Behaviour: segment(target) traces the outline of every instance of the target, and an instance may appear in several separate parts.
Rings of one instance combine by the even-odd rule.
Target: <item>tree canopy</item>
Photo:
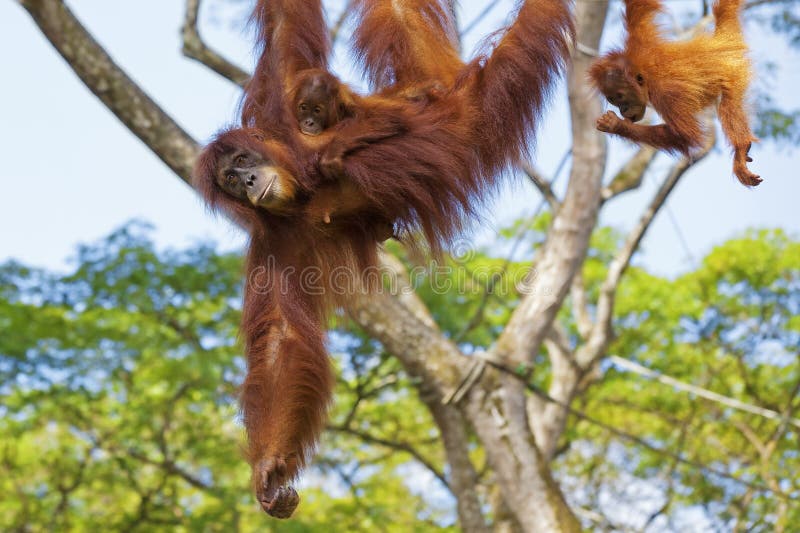
[[[234,403],[244,366],[237,338],[242,263],[238,254],[220,254],[208,243],[177,250],[156,250],[146,224],[132,223],[98,242],[79,247],[70,273],[56,273],[11,262],[0,267],[0,339],[1,467],[0,529],[9,530],[253,531],[265,527],[247,489],[249,471],[240,457],[241,427]],[[554,457],[554,471],[574,508],[589,513],[599,529],[642,528],[647,522],[680,531],[696,523],[720,530],[736,525],[752,532],[800,522],[796,411],[800,404],[800,242],[778,231],[754,231],[716,247],[694,271],[669,280],[634,267],[622,284],[614,320],[618,334],[609,352],[676,380],[776,414],[774,419],[706,399],[605,361],[597,370],[596,383],[575,405]],[[295,521],[268,524],[276,530],[421,531],[456,528],[456,517],[440,435],[412,380],[401,366],[352,322],[341,320],[329,336],[340,372],[334,412],[320,458],[315,463]],[[525,257],[509,260],[484,250],[419,275],[419,291],[446,334],[470,353],[492,344],[518,296],[510,283],[529,263]],[[583,275],[589,291],[602,280],[618,234],[608,228],[596,232]],[[536,225],[520,224],[504,233],[507,239],[537,239]],[[482,467],[478,485],[492,499],[491,476]],[[436,291],[431,275],[466,290]],[[486,465],[482,447],[471,438],[473,462]],[[545,390],[551,371],[538,371],[532,385]],[[577,327],[565,313],[558,321],[566,331]],[[536,363],[549,368],[544,351]]]

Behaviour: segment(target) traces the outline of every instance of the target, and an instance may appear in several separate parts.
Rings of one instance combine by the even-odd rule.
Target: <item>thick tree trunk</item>
[[[524,384],[518,378],[489,371],[490,377],[484,380],[479,392],[473,394],[466,407],[466,411],[485,450],[506,506],[525,532],[580,532],[580,525],[566,503],[559,487],[552,477],[549,465],[543,458],[537,447],[527,421],[525,390]]]
[[[576,50],[567,76],[572,114],[573,146],[573,162],[570,181],[565,198],[555,217],[526,296],[519,305],[490,355],[510,369],[529,368],[552,326],[555,317],[571,287],[574,276],[583,263],[591,234],[596,224],[606,157],[606,140],[594,127],[594,121],[601,111],[600,102],[588,88],[585,72],[591,58]],[[546,456],[542,454],[529,424],[525,384],[518,377],[490,371],[466,402],[466,415],[473,425],[485,449],[506,504],[525,531],[579,531],[580,527],[552,477],[548,463],[564,422],[564,413],[542,428],[555,433],[546,435]],[[584,3],[577,6],[578,38],[588,40],[588,46],[597,48],[607,5],[601,2]]]

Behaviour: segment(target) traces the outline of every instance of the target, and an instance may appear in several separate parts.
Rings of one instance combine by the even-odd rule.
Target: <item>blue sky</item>
[[[15,2],[1,2],[0,7],[0,65],[5,75],[0,88],[0,143],[4,162],[0,174],[0,262],[12,258],[41,267],[64,268],[77,243],[95,240],[132,218],[146,219],[156,226],[155,239],[160,246],[182,246],[201,239],[213,239],[225,250],[243,245],[242,234],[223,220],[209,215],[196,195],[179,180],[85,88],[37,30],[25,11]],[[723,145],[688,175],[670,198],[667,211],[660,213],[646,238],[639,262],[661,273],[675,274],[692,266],[670,218],[677,222],[693,258],[699,258],[713,246],[749,227],[780,227],[799,235],[800,153],[766,143],[754,147],[752,168],[766,180],[754,191],[740,187],[731,174],[729,152]],[[235,86],[179,54],[183,0],[109,2],[105,0],[75,0],[68,4],[119,64],[194,137],[204,142],[220,127],[235,120],[239,92]],[[750,39],[754,61],[761,65],[771,56],[780,68],[773,81],[758,80],[778,88],[776,101],[788,108],[800,108],[799,52],[788,50],[779,37],[767,34]],[[507,180],[509,184],[488,209],[472,235],[479,242],[489,242],[499,226],[534,210],[540,196],[522,180]],[[546,173],[552,172],[568,145],[569,124],[563,84],[541,127],[535,163]],[[204,39],[245,68],[252,64],[250,34],[217,15],[213,0],[201,16]],[[641,190],[617,200],[605,210],[602,222],[624,229],[631,227],[663,174],[656,171]],[[465,50],[505,21],[514,2],[505,0],[465,40]],[[612,140],[609,172],[616,168],[631,151],[624,143]],[[334,65],[343,77],[355,82],[345,49],[338,49]],[[461,1],[462,21],[471,21],[484,3]],[[604,47],[619,40],[619,25],[610,26]],[[664,172],[672,160],[660,155],[654,166]],[[673,2],[669,6],[692,7],[701,3]],[[748,36],[759,33],[762,27],[749,25]]]

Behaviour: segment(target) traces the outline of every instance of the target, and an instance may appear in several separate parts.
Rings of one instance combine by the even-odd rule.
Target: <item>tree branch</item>
[[[410,455],[432,473],[442,484],[445,488],[450,489],[450,485],[443,472],[438,469],[417,450],[411,444],[397,440],[392,440],[384,439],[350,427],[342,426],[332,426],[328,425],[327,429],[333,431],[350,435],[358,438],[366,442],[383,446],[392,450],[404,452]]]
[[[737,477],[718,468],[683,456],[668,449],[659,447],[649,443],[647,439],[634,435],[604,422],[587,414],[583,411],[575,408],[566,403],[560,402],[532,383],[524,381],[524,377],[519,375],[512,369],[490,361],[492,367],[513,379],[523,382],[527,390],[536,395],[546,402],[558,404],[578,418],[602,429],[613,435],[656,453],[711,474],[763,492],[770,493],[777,497],[787,501],[799,501],[795,495],[743,478]]]
[[[139,87],[110,57],[60,0],[17,0],[29,13],[46,37],[89,89],[139,138],[170,168],[186,182],[190,183],[193,164],[199,149],[198,144]]]
[[[617,356],[612,356],[610,361],[624,369],[654,380],[666,385],[721,404],[731,408],[743,411],[773,420],[783,421],[787,424],[800,428],[800,420],[775,411],[743,402],[739,400],[722,395],[709,390],[686,383],[655,371],[631,361]]]
[[[779,5],[790,4],[795,2],[798,0],[752,0],[743,6],[743,10],[747,10],[755,8],[760,6],[767,5]]]
[[[443,438],[447,461],[451,468],[452,478],[449,486],[457,500],[460,526],[468,533],[482,533],[487,530],[476,489],[477,475],[469,455],[468,440],[464,419],[456,407],[442,404],[442,398],[462,381],[460,366],[463,356],[456,346],[442,335],[428,309],[411,287],[405,268],[397,258],[383,251],[380,256],[383,268],[388,268],[393,275],[395,297],[382,293],[353,301],[348,307],[349,314],[371,336],[381,341],[385,348],[400,360],[410,375],[422,381],[417,387],[421,398],[431,412]]]
[[[579,333],[584,339],[588,338],[592,331],[593,323],[589,310],[584,280],[583,272],[580,268],[575,274],[571,285],[570,294],[572,302],[572,312],[575,319],[577,328]]]
[[[552,188],[551,183],[546,179],[527,161],[523,161],[520,166],[530,180],[537,188],[547,202],[554,213],[558,210],[560,203]]]
[[[574,353],[570,348],[566,339],[553,328],[545,341],[551,366],[552,375],[548,389],[549,396],[555,399],[560,403],[545,402],[536,395],[531,395],[528,402],[528,412],[535,435],[537,444],[545,460],[549,462],[554,458],[557,450],[558,443],[566,427],[569,411],[563,408],[562,404],[570,405],[577,391],[581,373],[574,360]]]
[[[637,188],[641,185],[644,175],[658,152],[655,148],[646,145],[639,148],[635,155],[616,173],[609,185],[603,188],[602,195],[603,202],[607,201],[621,194]]]
[[[395,256],[384,249],[380,249],[378,255],[381,268],[391,274],[392,294],[418,319],[428,327],[438,331],[438,326],[429,309],[415,291],[404,264]]]
[[[466,423],[461,413],[456,407],[444,404],[438,401],[428,403],[434,419],[441,433],[448,464],[450,468],[450,487],[457,500],[457,506],[459,517],[459,524],[465,533],[485,533],[489,531],[485,521],[481,503],[477,492],[479,477],[470,456],[470,441]]]
[[[659,189],[642,215],[638,223],[629,234],[624,244],[610,264],[607,275],[600,290],[594,327],[587,343],[579,349],[576,358],[581,368],[587,369],[603,354],[613,335],[612,320],[616,293],[620,280],[656,215],[665,203],[668,197],[684,174],[695,164],[706,156],[714,145],[716,136],[712,133],[707,136],[701,152],[693,159],[683,158],[674,165]],[[706,121],[712,120],[712,116],[706,115]],[[713,128],[708,128],[711,133]]]
[[[429,326],[397,298],[383,292],[352,299],[348,306],[348,313],[369,335],[380,341],[389,352],[399,359],[411,376],[422,380],[439,399],[445,397],[448,391],[456,386],[461,380],[461,372],[458,365],[461,361],[462,354],[454,344],[443,336],[435,327]]]
[[[512,367],[528,364],[536,354],[568,292],[574,275],[583,262],[592,232],[597,220],[603,171],[606,160],[606,139],[594,126],[595,118],[603,112],[600,100],[588,86],[586,71],[592,59],[579,53],[573,53],[573,61],[568,73],[568,85],[572,116],[573,158],[570,180],[563,204],[555,216],[533,278],[524,289],[525,295],[500,336],[493,351]],[[606,2],[577,3],[577,11],[579,34],[584,42],[596,45],[599,41],[607,6]]]
[[[205,44],[199,32],[198,22],[201,0],[186,0],[185,17],[182,32],[183,43],[182,52],[186,57],[198,61],[223,77],[242,87],[246,84],[250,77],[249,73],[238,67]]]
[[[469,455],[469,441],[463,417],[456,407],[442,404],[444,391],[451,390],[462,380],[457,370],[463,356],[456,346],[442,335],[428,309],[413,289],[404,266],[396,257],[382,250],[380,254],[381,265],[392,273],[394,296],[383,293],[354,301],[348,308],[351,317],[373,337],[381,341],[386,349],[398,358],[412,377],[421,378],[421,383],[417,386],[420,398],[430,410],[441,433],[452,478],[448,485],[457,500],[460,527],[467,533],[482,533],[487,530],[476,489],[478,477]]]
[[[207,483],[176,465],[173,461],[169,460],[160,461],[152,459],[145,454],[130,448],[125,451],[129,456],[139,461],[156,467],[161,469],[165,472],[179,477],[185,481],[190,485],[196,488],[210,493],[219,495],[219,491],[216,490],[214,486]]]

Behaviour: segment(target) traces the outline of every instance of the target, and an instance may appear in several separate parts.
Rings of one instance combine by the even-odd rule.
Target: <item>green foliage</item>
[[[756,114],[756,120],[755,135],[761,139],[772,139],[783,145],[795,146],[800,144],[800,111],[786,112],[770,105],[770,106],[759,107]]]
[[[317,459],[301,487],[302,503],[294,520],[271,521],[256,508],[249,490],[249,469],[240,456],[241,428],[236,409],[237,386],[245,368],[237,338],[242,262],[237,254],[218,254],[211,245],[197,245],[181,251],[155,251],[147,227],[134,223],[98,243],[78,249],[74,271],[63,275],[11,263],[0,266],[0,488],[0,530],[51,531],[119,530],[166,531],[455,531],[455,505],[445,483],[449,475],[436,425],[399,362],[352,324],[343,321],[329,334],[339,376],[335,407]],[[772,492],[742,485],[697,466],[703,465],[798,498],[796,427],[706,401],[604,362],[600,379],[573,403],[589,415],[670,453],[659,453],[578,418],[570,418],[554,467],[572,503],[614,517],[612,506],[626,505],[629,522],[638,528],[662,504],[655,522],[682,530],[684,512],[700,509],[709,528],[725,529],[736,523],[757,532],[800,523],[800,506]],[[618,291],[612,352],[687,383],[796,418],[800,400],[800,242],[778,231],[754,231],[712,250],[698,269],[671,281],[635,268],[630,269]],[[530,274],[531,252],[541,242],[548,215],[505,229],[495,247],[447,258],[435,268],[419,269],[408,257],[412,280],[444,332],[469,352],[492,345],[519,299],[518,283]],[[621,245],[621,234],[604,227],[595,232],[582,274],[591,312],[614,251]],[[557,317],[575,347],[583,343],[567,302]],[[492,477],[479,444],[469,443],[484,488],[491,491]],[[551,374],[545,349],[536,358],[534,382],[547,387]]]
[[[206,244],[179,251],[157,252],[148,238],[149,228],[135,223],[98,243],[79,248],[74,271],[63,275],[10,263],[0,267],[0,480],[0,531],[45,531],[279,531],[427,531],[453,522],[452,502],[430,502],[409,491],[406,475],[420,473],[409,465],[410,455],[378,445],[364,447],[362,439],[334,432],[324,448],[337,451],[321,458],[321,467],[308,474],[310,488],[302,491],[303,503],[292,522],[274,522],[260,512],[249,491],[249,470],[240,453],[242,430],[237,415],[236,396],[244,365],[237,340],[242,262],[237,254],[220,254]],[[355,401],[348,388],[360,386],[369,394],[358,402],[358,429],[386,439],[423,440],[432,461],[441,470],[441,453],[431,423],[394,363],[382,356],[363,356],[357,350],[340,361],[345,370],[336,419]],[[353,370],[363,357],[381,362],[367,378]]]
[[[775,10],[771,17],[771,24],[774,31],[785,34],[789,45],[793,47],[800,47],[800,15],[798,12],[798,4],[797,0],[784,0],[782,8]]]
[[[635,518],[638,507],[641,517],[664,504],[662,526],[668,518],[674,525],[684,509],[703,505],[710,528],[725,530],[734,522],[751,531],[773,531],[777,527],[800,523],[800,483],[795,475],[800,466],[797,450],[797,427],[780,420],[771,420],[694,396],[612,366],[607,366],[602,380],[587,394],[585,410],[594,418],[646,440],[654,446],[770,490],[761,490],[721,477],[701,468],[615,437],[603,429],[577,420],[567,434],[574,447],[559,461],[586,492],[617,493],[616,505],[629,505]],[[616,325],[618,337],[610,351],[689,384],[698,386],[737,400],[796,418],[800,400],[800,335],[797,317],[800,312],[800,243],[779,231],[758,231],[730,241],[712,250],[699,269],[674,280],[660,279],[638,269],[630,270],[618,294]],[[641,488],[658,489],[653,501],[644,505],[641,493],[626,495],[626,487],[645,483]],[[596,500],[585,504],[601,510],[604,505]]]

